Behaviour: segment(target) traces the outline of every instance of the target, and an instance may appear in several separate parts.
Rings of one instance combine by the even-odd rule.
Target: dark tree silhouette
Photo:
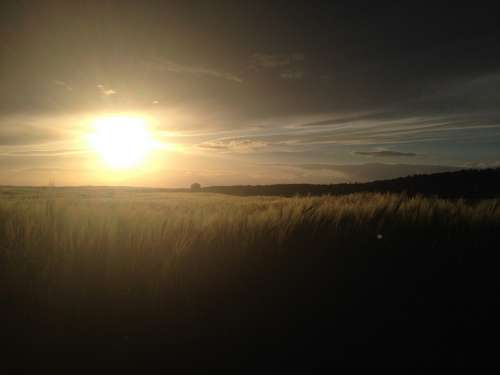
[[[494,169],[473,169],[431,174],[414,175],[387,180],[383,180],[361,183],[345,183],[326,185],[300,184],[262,185],[252,186],[216,186],[204,187],[203,191],[245,196],[250,195],[273,195],[282,196],[305,195],[322,195],[326,194],[337,195],[365,192],[396,193],[406,192],[410,197],[415,195],[434,196],[452,199],[460,198],[471,199],[482,199],[500,197],[500,168]]]
[[[190,189],[191,191],[196,192],[201,191],[201,186],[200,184],[195,182],[196,183],[191,184]]]

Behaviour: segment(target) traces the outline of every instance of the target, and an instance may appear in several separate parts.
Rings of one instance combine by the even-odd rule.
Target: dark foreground
[[[498,286],[500,202],[496,200],[472,203],[390,195],[357,195],[340,198],[231,198],[218,195],[181,195],[92,197],[81,196],[5,200],[0,207],[0,259],[3,367],[12,370],[53,368],[99,372],[107,368],[140,369],[155,368],[188,370],[218,368],[261,371],[302,370],[308,372],[330,369],[369,367],[396,370],[403,373],[468,367],[473,369],[496,364],[498,331],[495,310]]]

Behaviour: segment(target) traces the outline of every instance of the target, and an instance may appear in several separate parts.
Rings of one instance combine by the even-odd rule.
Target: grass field
[[[270,367],[301,366],[305,368],[372,357],[381,362],[399,359],[419,369],[441,360],[460,365],[478,344],[474,337],[485,341],[491,322],[490,312],[498,282],[496,272],[500,239],[500,199],[472,203],[401,195],[357,194],[338,197],[239,197],[202,193],[169,193],[113,188],[36,189],[4,188],[0,190],[0,295],[5,326],[4,335],[12,352],[41,365],[55,354],[70,358],[77,356],[114,363],[156,361],[167,367],[191,367],[197,365],[249,366],[266,361]],[[488,356],[488,350],[481,348],[481,355]]]

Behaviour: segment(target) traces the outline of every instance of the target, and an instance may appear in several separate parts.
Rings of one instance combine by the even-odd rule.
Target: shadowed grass
[[[488,200],[472,203],[399,195],[376,194],[291,198],[261,197],[243,198],[201,193],[141,193],[77,190],[63,192],[55,190],[49,192],[9,195],[0,200],[0,291],[15,349],[47,359],[46,352],[87,351],[118,360],[127,357],[126,353],[141,353],[150,360],[151,352],[168,356],[171,365],[189,367],[190,358],[202,358],[206,361],[252,363],[264,357],[278,366],[282,360],[324,363],[345,360],[351,356],[372,354],[390,350],[405,358],[412,357],[421,343],[427,343],[421,359],[451,358],[460,353],[456,331],[465,332],[472,316],[478,324],[487,324],[492,291],[497,284],[493,263],[499,243],[500,200]]]

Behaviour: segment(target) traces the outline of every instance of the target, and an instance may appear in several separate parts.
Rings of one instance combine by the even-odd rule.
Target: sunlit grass
[[[319,247],[333,253],[347,244],[351,247],[379,247],[380,243],[391,244],[417,241],[431,247],[444,238],[480,233],[482,226],[500,221],[500,207],[497,200],[484,201],[477,205],[426,198],[410,198],[396,195],[362,194],[339,197],[280,198],[272,197],[240,198],[213,194],[131,193],[124,191],[89,191],[81,190],[38,198],[0,200],[0,241],[2,248],[1,256],[12,262],[27,258],[36,270],[29,277],[51,278],[53,286],[65,283],[64,279],[89,269],[110,276],[117,273],[127,282],[128,277],[148,276],[143,281],[161,288],[161,284],[179,257],[191,257],[190,262],[209,262],[218,258],[245,256],[262,257],[277,253],[284,255],[294,247],[302,246],[311,248],[302,256],[313,256]]]

